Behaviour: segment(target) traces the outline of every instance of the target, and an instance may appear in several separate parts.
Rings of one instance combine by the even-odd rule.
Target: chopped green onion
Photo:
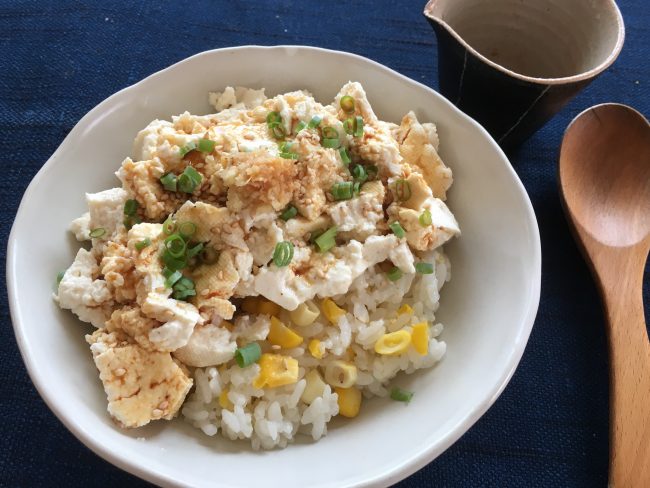
[[[394,267],[386,273],[388,279],[393,282],[399,280],[402,276],[403,274],[401,270],[397,267]]]
[[[139,251],[140,251],[150,245],[151,245],[151,241],[148,237],[144,239],[140,241],[139,241],[135,244],[135,248]]]
[[[338,138],[338,133],[334,127],[330,126],[326,126],[322,128],[322,133],[324,138]]]
[[[165,190],[170,191],[177,191],[177,176],[172,173],[168,173],[166,174],[160,178],[160,182],[161,182]]]
[[[326,139],[322,139],[322,146],[326,148],[331,148],[335,149],[339,147],[340,143],[339,139],[325,138]]]
[[[202,179],[202,175],[195,170],[192,166],[187,166],[184,171],[183,173],[187,175],[195,184],[195,185],[199,185],[201,183]]]
[[[166,287],[171,288],[176,282],[180,280],[183,276],[181,272],[177,270],[173,270],[166,268],[163,270],[163,274],[166,278],[165,283]]]
[[[278,267],[283,267],[288,265],[291,261],[293,257],[294,253],[294,247],[292,243],[288,241],[284,241],[276,244],[273,256],[273,260],[274,264]]]
[[[65,271],[59,271],[61,272],[57,273],[56,282],[57,286],[59,285],[63,278],[65,274]]]
[[[296,159],[296,161],[299,157],[300,156],[296,153],[290,152],[280,152],[279,155],[281,158],[288,159]]]
[[[357,197],[360,193],[361,187],[361,183],[357,181],[358,182],[354,182],[353,189],[353,195],[357,195]]]
[[[123,225],[127,228],[125,229],[129,230],[134,226],[132,225],[138,224],[142,222],[142,221],[137,215],[135,216],[127,216],[123,221]]]
[[[219,253],[214,248],[210,246],[206,246],[201,252],[200,256],[203,263],[208,264],[213,264],[217,262],[219,258]]]
[[[181,278],[176,281],[173,287],[176,291],[190,290],[194,290],[195,288],[195,284],[193,280],[189,278],[182,276]]]
[[[173,271],[182,269],[187,266],[187,261],[183,258],[184,259],[174,257],[169,251],[165,251],[162,256],[162,261],[164,265],[168,268]]]
[[[346,148],[342,146],[339,150],[339,153],[342,161],[346,166],[351,163],[351,160],[348,152]]]
[[[201,174],[196,171],[193,167],[187,166],[182,174],[178,178],[178,189],[183,192],[188,193],[192,193],[195,191],[196,187],[200,185],[202,178]]]
[[[178,230],[179,234],[186,240],[191,236],[197,231],[197,226],[193,222],[187,221],[180,224],[179,223]]]
[[[433,265],[432,263],[420,262],[415,264],[415,268],[417,273],[422,274],[431,274],[434,272]]]
[[[411,196],[411,191],[409,182],[403,179],[399,179],[395,181],[394,189],[397,199],[400,201],[404,201],[408,200]]]
[[[336,245],[335,238],[337,231],[337,227],[333,226],[318,236],[314,241],[318,248],[320,252],[326,252],[332,248]]]
[[[179,148],[179,153],[181,158],[182,158],[188,153],[196,149],[198,147],[197,146],[196,142],[192,141],[191,141]]]
[[[363,119],[360,115],[355,117],[354,132],[354,137],[362,137],[364,133],[363,128]]]
[[[208,139],[203,139],[203,138],[199,140],[198,145],[198,149],[202,152],[210,153],[213,152],[216,144],[216,142]]]
[[[354,119],[352,118],[347,118],[343,123],[343,127],[346,134],[352,135],[354,132]]]
[[[367,165],[365,167],[368,177],[369,180],[375,180],[378,174],[378,169],[376,165]]]
[[[190,290],[175,290],[172,294],[172,298],[176,299],[177,300],[184,300],[189,297],[192,296],[196,296],[196,291],[192,289]]]
[[[298,212],[296,207],[289,205],[280,216],[281,220],[287,221],[296,216]]]
[[[178,259],[182,258],[185,254],[186,249],[186,245],[185,241],[181,236],[177,234],[173,234],[165,239],[165,246],[167,250],[171,255],[173,257]]]
[[[204,243],[200,243],[189,249],[187,251],[187,257],[188,259],[193,257],[197,255],[202,251],[204,247]]]
[[[279,151],[282,153],[285,152],[290,152],[290,150],[293,145],[293,143],[288,141],[284,141],[279,143],[278,144]]]
[[[340,105],[342,109],[346,112],[353,112],[355,109],[355,101],[353,97],[345,95],[347,96],[343,96],[340,100]]]
[[[267,125],[271,128],[275,126],[279,125],[282,123],[282,119],[280,114],[276,111],[272,111],[267,115],[266,119]]]
[[[319,126],[323,118],[317,115],[316,115],[312,117],[312,118],[308,124],[308,126],[307,124],[308,129],[313,129]]]
[[[240,348],[236,349],[234,356],[235,360],[240,368],[244,368],[251,365],[255,363],[260,359],[261,355],[261,348],[258,343],[254,342]]]
[[[368,176],[364,167],[364,166],[358,164],[353,167],[351,172],[354,179],[360,181],[360,182],[364,182],[367,180]]]
[[[401,225],[398,221],[396,221],[388,225],[390,228],[395,235],[395,236],[399,238],[403,238],[405,236],[405,232]]]
[[[285,137],[286,133],[284,127],[281,125],[275,125],[277,126],[270,127],[271,132],[274,138],[277,139],[282,139]]]
[[[163,230],[164,234],[169,235],[173,234],[176,230],[177,227],[175,222],[171,219],[171,216],[167,218],[163,224]]]
[[[425,209],[420,215],[418,219],[421,226],[424,227],[430,226],[432,223],[432,217],[431,212],[427,209]]]
[[[411,400],[414,394],[414,393],[409,391],[403,390],[395,386],[391,391],[390,398],[396,401],[404,402],[408,404]]]
[[[106,230],[105,229],[100,227],[101,228],[97,228],[90,230],[89,235],[92,238],[99,238],[105,235],[106,234]]]
[[[304,121],[299,121],[296,125],[293,132],[295,133],[293,134],[297,134],[308,126],[307,125]]]
[[[136,201],[138,200],[130,199],[125,202],[124,209],[124,214],[130,216],[131,216],[135,215],[140,204]]]
[[[353,182],[348,181],[346,182],[342,182],[334,184],[331,190],[331,193],[335,200],[345,200],[353,198]]]

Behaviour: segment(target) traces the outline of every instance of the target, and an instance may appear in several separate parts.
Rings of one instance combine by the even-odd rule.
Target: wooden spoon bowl
[[[608,328],[610,360],[610,487],[650,487],[650,347],[644,318],[642,294],[643,273],[650,247],[650,124],[641,114],[624,105],[605,104],[593,107],[580,114],[567,128],[560,153],[559,178],[565,211],[597,282],[603,299]]]

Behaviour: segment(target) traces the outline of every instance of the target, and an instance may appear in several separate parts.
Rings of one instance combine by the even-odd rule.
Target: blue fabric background
[[[435,36],[421,14],[424,1],[376,0],[337,2],[279,0],[249,1],[136,2],[104,1],[66,2],[51,0],[38,2],[0,1],[0,150],[4,171],[4,184],[0,185],[0,216],[3,259],[6,239],[21,197],[27,184],[79,119],[104,98],[154,72],[188,56],[207,49],[246,44],[305,44],[349,51],[369,57],[431,87],[437,88]],[[557,195],[556,160],[563,131],[571,119],[588,106],[608,100],[631,104],[646,115],[650,115],[650,11],[647,0],[620,0],[627,27],[626,45],[619,60],[511,158],[531,197],[539,221],[543,253],[542,297],[538,317],[522,362],[508,387],[488,413],[458,442],[427,467],[398,485],[402,488],[433,486],[564,486],[589,487],[606,486],[608,454],[608,421],[607,346],[596,289],[569,233]],[[0,486],[147,486],[143,482],[109,465],[80,444],[45,407],[27,376],[13,336],[4,288],[1,303],[0,354]],[[649,280],[646,272],[645,313],[650,309]]]

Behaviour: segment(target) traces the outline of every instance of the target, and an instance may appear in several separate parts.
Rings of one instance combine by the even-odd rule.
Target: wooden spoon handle
[[[603,298],[608,327],[610,363],[610,462],[609,485],[616,488],[635,487],[650,487],[650,349],[643,310],[642,287],[644,266],[647,255],[647,247],[639,246],[635,249],[608,248],[593,262]]]

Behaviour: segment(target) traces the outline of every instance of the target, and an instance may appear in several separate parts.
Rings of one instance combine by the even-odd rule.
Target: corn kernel
[[[310,404],[317,398],[322,396],[326,385],[317,369],[314,369],[305,375],[306,385],[301,396],[301,400],[306,403]]]
[[[406,351],[411,342],[411,334],[403,330],[392,332],[393,333],[384,334],[375,344],[374,349],[378,354],[387,355],[397,355]]]
[[[413,309],[408,304],[404,304],[398,309],[397,314],[400,315],[406,314],[411,315],[413,314]]]
[[[317,339],[312,339],[309,343],[308,348],[313,357],[314,357],[318,359],[322,359],[323,355],[323,351],[321,347],[321,341]]]
[[[345,314],[345,311],[337,305],[334,301],[327,297],[322,303],[322,311],[325,316],[332,324],[336,325],[340,317]]]
[[[325,371],[325,380],[332,386],[343,388],[349,388],[355,385],[357,378],[357,370],[356,366],[348,362],[340,360],[335,360],[326,365]]]
[[[290,317],[294,324],[301,326],[306,326],[312,324],[321,313],[313,302],[310,300],[301,304],[294,310],[289,313]]]
[[[411,338],[413,345],[416,351],[421,355],[425,355],[428,353],[429,337],[429,328],[427,322],[421,322],[416,324],[412,326]]]
[[[271,323],[269,332],[267,339],[271,344],[279,346],[283,348],[291,348],[296,347],[303,342],[303,338],[285,325],[279,320],[273,316],[271,318]]]
[[[272,388],[295,383],[297,382],[299,370],[298,361],[294,358],[276,354],[264,353],[259,360],[260,371],[260,375],[254,380],[253,385],[257,388],[267,387]]]
[[[362,398],[361,391],[354,387],[350,388],[334,388],[338,396],[339,414],[345,417],[352,418],[357,416],[359,412]]]
[[[220,393],[218,401],[219,401],[219,405],[224,409],[231,410],[231,412],[234,408],[234,406],[228,397],[228,390],[224,389]]]
[[[262,314],[268,315],[275,316],[279,315],[282,309],[279,305],[271,301],[263,299],[260,299],[258,306],[258,310],[257,313]]]

